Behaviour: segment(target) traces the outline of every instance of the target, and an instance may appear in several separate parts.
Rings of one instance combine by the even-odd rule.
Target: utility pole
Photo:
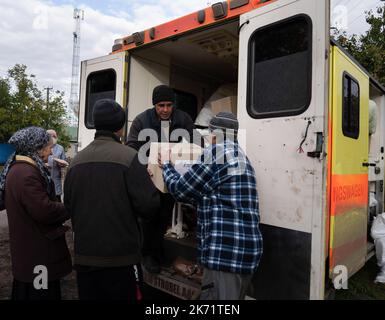
[[[47,91],[47,93],[46,108],[48,112],[49,120],[48,118],[48,123],[45,125],[50,126],[51,121],[51,117],[48,109],[49,107],[49,101],[50,95],[50,91],[53,90],[53,87],[47,87],[43,89]]]
[[[47,98],[46,107],[48,110],[49,105],[49,101],[50,91],[53,90],[53,87],[48,87],[43,89],[47,91]]]

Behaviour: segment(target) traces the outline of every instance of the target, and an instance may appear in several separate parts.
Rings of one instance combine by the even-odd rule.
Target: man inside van
[[[237,134],[239,126],[237,119],[232,113],[221,112],[212,118],[209,127],[213,143],[205,149],[198,163],[193,165],[183,176],[179,174],[168,160],[159,158],[159,164],[163,169],[163,176],[167,188],[177,201],[196,204],[198,215],[197,233],[198,241],[198,261],[204,268],[201,292],[201,300],[233,300],[244,299],[246,290],[259,263],[262,253],[262,237],[259,227],[259,205],[255,172],[243,150],[239,146],[237,140]]]
[[[193,142],[193,130],[194,126],[191,117],[186,113],[176,108],[175,103],[175,93],[171,87],[164,85],[159,85],[153,89],[152,101],[153,107],[138,115],[134,120],[131,127],[126,144],[131,147],[137,150],[139,154],[145,157],[148,150],[141,149],[149,140],[152,142],[181,142],[182,135],[188,142]],[[144,237],[143,252],[143,264],[146,270],[151,273],[159,273],[163,255],[163,239],[169,222],[170,222],[175,202],[172,196],[159,191],[161,206],[160,210],[156,213],[155,218],[151,221],[146,222],[142,221]],[[176,134],[178,140],[173,139],[173,133]]]

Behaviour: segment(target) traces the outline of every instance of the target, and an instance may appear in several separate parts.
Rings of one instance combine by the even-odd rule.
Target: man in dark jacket
[[[119,104],[112,100],[104,99],[98,101],[94,107],[93,117],[96,130],[95,140],[75,157],[69,168],[65,182],[64,191],[64,202],[72,217],[75,241],[74,247],[79,295],[80,299],[115,299],[135,300],[140,299],[141,273],[140,269],[142,238],[138,221],[139,216],[144,220],[151,219],[152,214],[159,209],[159,196],[147,173],[145,166],[139,163],[137,153],[134,149],[124,146],[120,142],[126,117],[125,113]]]
[[[175,108],[175,93],[171,88],[165,85],[161,85],[154,88],[152,100],[154,107],[145,111],[137,116],[132,123],[127,141],[127,145],[137,149],[140,155],[140,159],[144,159],[148,153],[148,149],[142,148],[148,141],[155,142],[180,142],[183,136],[189,142],[193,142],[193,122],[190,116],[186,113]],[[167,228],[168,223],[171,218],[173,209],[175,202],[172,195],[159,192],[161,203],[161,208],[152,221],[142,223],[144,235],[143,257],[143,264],[147,271],[153,273],[159,273],[163,254],[163,238]]]

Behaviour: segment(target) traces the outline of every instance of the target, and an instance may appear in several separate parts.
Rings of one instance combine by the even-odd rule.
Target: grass
[[[350,279],[348,283],[348,290],[337,290],[335,294],[335,300],[385,300],[385,284],[375,284],[374,281],[377,275],[380,270],[376,263],[376,258],[374,257],[368,261],[365,266]]]

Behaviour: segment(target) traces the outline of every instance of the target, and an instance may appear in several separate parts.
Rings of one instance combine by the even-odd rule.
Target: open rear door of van
[[[238,117],[240,121],[240,127],[246,131],[244,146],[256,172],[260,202],[261,228],[264,239],[264,251],[261,263],[253,280],[254,296],[259,299],[322,299],[324,295],[324,287],[326,232],[326,170],[324,148],[324,138],[327,133],[326,121],[327,115],[328,80],[329,20],[329,1],[322,0],[282,0],[266,2],[265,6],[240,16],[240,32]]]
[[[332,80],[331,124],[330,145],[331,158],[329,171],[330,189],[330,248],[329,252],[330,272],[330,277],[340,274],[341,267],[345,267],[350,277],[365,264],[367,251],[368,190],[369,150],[369,76],[348,56],[336,45],[332,45]],[[338,271],[334,275],[333,272],[338,265]]]
[[[92,116],[93,107],[96,101],[106,98],[116,100],[124,109],[128,105],[126,100],[127,94],[127,70],[128,52],[120,52],[122,53],[113,54],[81,62],[81,83],[80,92],[79,115],[79,152],[93,141],[95,133]]]

